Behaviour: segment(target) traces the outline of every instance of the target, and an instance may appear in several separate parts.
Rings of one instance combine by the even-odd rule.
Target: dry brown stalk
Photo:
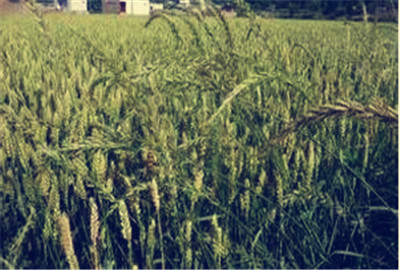
[[[272,140],[273,144],[282,142],[284,138],[291,133],[313,124],[329,118],[332,119],[336,119],[343,116],[360,118],[361,119],[376,119],[387,123],[397,129],[398,127],[398,112],[388,105],[381,102],[375,102],[367,105],[363,105],[357,102],[345,101],[337,101],[335,105],[328,104],[319,106],[318,108],[312,109],[304,116],[288,124],[286,128],[284,129]]]

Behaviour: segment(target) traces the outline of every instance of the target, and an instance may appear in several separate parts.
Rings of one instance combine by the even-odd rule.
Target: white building
[[[150,1],[148,0],[125,0],[126,2],[126,12],[127,14],[140,15],[144,15],[148,16],[150,13]],[[124,2],[122,1],[121,1],[119,2]]]
[[[104,4],[103,9],[105,13],[114,13],[125,14],[140,15],[144,15],[148,16],[150,13],[150,1],[148,0],[105,0]]]
[[[190,0],[179,0],[179,4],[180,4],[186,7],[190,6]]]
[[[150,3],[150,15],[156,14],[155,13],[155,12],[159,12],[163,10],[164,7],[162,3]]]
[[[65,8],[69,11],[78,12],[87,12],[87,0],[67,0],[67,8]]]

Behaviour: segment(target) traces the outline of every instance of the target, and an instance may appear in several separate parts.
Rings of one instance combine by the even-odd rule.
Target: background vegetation
[[[283,18],[312,19],[325,19],[358,20],[364,20],[364,15],[368,15],[368,20],[373,21],[398,21],[398,0],[210,0],[191,0],[191,6],[197,6],[205,2],[216,4],[222,6],[229,6],[234,7],[239,16],[248,16],[250,11],[266,17]],[[92,13],[98,13],[102,12],[103,0],[87,0],[88,6],[88,11]],[[151,3],[164,3],[165,8],[174,8],[179,2],[179,0],[150,0]],[[47,5],[53,5],[54,0],[38,0],[37,2]],[[60,4],[66,4],[66,0],[55,0]],[[20,1],[18,0],[7,0],[10,1]]]
[[[193,10],[191,16],[158,14],[150,19],[97,15],[42,15],[32,6],[33,17],[6,17],[0,27],[0,217],[0,267],[8,268],[396,268],[398,261],[398,51],[397,25],[345,22],[273,20],[240,18],[227,21],[212,7],[207,11],[215,17],[203,18],[201,11]]]
[[[247,0],[253,10],[260,11],[267,11],[278,17],[293,18],[307,18],[342,19],[355,19],[362,20],[365,11],[371,16],[371,20],[377,19],[378,20],[397,21],[398,0],[382,0],[378,1],[374,0],[282,0]]]

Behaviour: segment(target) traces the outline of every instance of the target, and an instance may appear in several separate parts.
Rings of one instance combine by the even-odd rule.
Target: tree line
[[[398,15],[398,0],[213,0],[214,3],[221,5],[229,5],[233,6],[237,9],[247,9],[246,5],[253,11],[257,13],[280,18],[292,18],[315,19],[343,19],[358,20],[397,21]]]

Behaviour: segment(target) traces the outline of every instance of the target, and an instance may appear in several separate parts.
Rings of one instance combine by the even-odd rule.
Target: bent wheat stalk
[[[280,142],[289,134],[305,127],[329,118],[332,119],[336,119],[343,116],[360,118],[361,119],[376,119],[387,123],[397,129],[398,127],[398,112],[387,104],[375,102],[367,105],[363,105],[357,102],[345,101],[338,101],[333,105],[329,104],[323,105],[315,109],[311,109],[306,115],[290,123],[272,140],[273,144]]]
[[[252,76],[247,79],[241,83],[235,86],[235,87],[228,95],[217,110],[210,118],[205,124],[206,126],[210,125],[226,106],[243,90],[247,88],[248,86],[261,82],[260,78],[257,76]]]

